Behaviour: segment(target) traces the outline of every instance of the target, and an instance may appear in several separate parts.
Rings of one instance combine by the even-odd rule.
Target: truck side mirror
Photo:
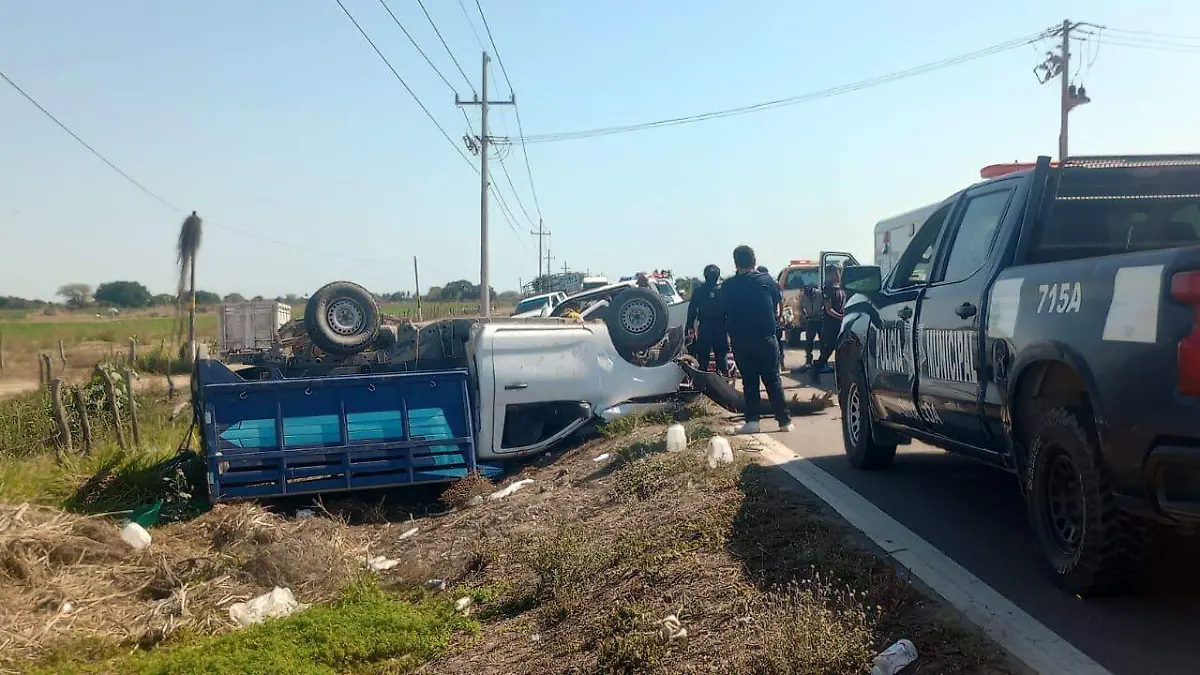
[[[882,286],[882,274],[880,266],[868,265],[846,266],[842,271],[842,285],[845,290],[852,293],[862,293],[869,294],[879,292]]]

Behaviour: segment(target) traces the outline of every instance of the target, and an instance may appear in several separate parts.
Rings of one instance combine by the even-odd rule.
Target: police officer
[[[775,305],[776,323],[776,334],[778,349],[778,354],[779,370],[780,374],[786,374],[785,362],[784,341],[785,329],[782,322],[781,305],[781,300]],[[760,265],[756,268],[757,272],[764,275],[770,276],[769,270],[766,266]]]
[[[726,330],[726,319],[725,308],[721,299],[720,270],[714,263],[705,267],[703,271],[704,282],[692,290],[690,298],[686,326],[687,332],[695,334],[693,349],[699,363],[699,369],[703,372],[707,372],[710,356],[715,352],[717,373],[727,377],[728,336]]]
[[[821,293],[822,297],[823,312],[821,329],[822,347],[820,358],[810,370],[810,379],[814,384],[819,383],[821,374],[829,369],[828,363],[831,353],[841,329],[846,297],[840,282],[840,269],[834,265],[830,265],[825,268],[826,281]]]
[[[770,276],[757,271],[755,253],[748,245],[737,246],[733,252],[736,274],[723,283],[721,293],[735,360],[743,378],[743,388],[746,406],[745,424],[736,431],[740,434],[758,433],[761,404],[760,384],[766,387],[772,410],[782,432],[793,428],[783,391],[780,376],[777,331],[777,309],[782,300],[780,289]]]
[[[814,284],[805,287],[801,293],[800,303],[801,323],[805,331],[805,365],[804,370],[812,370],[814,357],[814,347],[820,347],[823,351],[826,347],[823,338],[822,329],[824,309],[820,289]]]

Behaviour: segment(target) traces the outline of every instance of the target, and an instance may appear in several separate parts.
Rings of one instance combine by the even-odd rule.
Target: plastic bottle
[[[707,455],[707,462],[709,467],[715,469],[718,465],[732,463],[734,459],[732,449],[727,439],[720,436],[715,436],[709,439],[709,443]]]
[[[894,675],[900,671],[906,666],[917,659],[917,651],[914,644],[909,639],[901,639],[876,656],[871,671],[871,675]]]
[[[667,452],[681,452],[686,449],[688,442],[685,428],[679,422],[675,422],[668,427],[666,433],[666,448]]]
[[[149,547],[152,541],[151,535],[139,524],[131,521],[120,530],[120,535],[122,540],[135,550],[143,550]]]

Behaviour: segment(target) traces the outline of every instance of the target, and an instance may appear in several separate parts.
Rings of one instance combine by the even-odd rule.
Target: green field
[[[140,344],[156,344],[164,339],[171,340],[175,331],[176,321],[173,316],[160,317],[142,317],[118,319],[90,319],[76,318],[61,321],[41,320],[8,321],[0,319],[0,331],[4,336],[6,350],[12,353],[55,349],[59,340],[68,348],[84,342],[102,342],[124,345],[132,338],[136,338]],[[202,337],[212,337],[216,335],[216,314],[202,314],[197,316],[197,334]]]

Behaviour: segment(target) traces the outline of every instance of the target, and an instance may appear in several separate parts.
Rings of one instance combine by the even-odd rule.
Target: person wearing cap
[[[835,265],[828,265],[825,269],[826,282],[821,292],[823,309],[821,332],[822,344],[821,354],[818,360],[810,370],[810,381],[815,384],[819,384],[821,374],[832,370],[828,364],[832,350],[827,347],[835,344],[840,331],[843,318],[846,296],[840,282],[840,268]]]
[[[777,283],[771,277],[756,270],[756,258],[753,249],[745,244],[734,249],[733,256],[737,274],[722,283],[722,297],[735,361],[742,376],[745,402],[745,422],[737,431],[740,435],[760,432],[761,387],[765,386],[772,410],[781,431],[790,431],[793,427],[780,379],[777,329],[778,308],[782,301],[781,292]]]
[[[720,270],[714,263],[705,267],[703,271],[704,282],[693,288],[690,296],[686,326],[687,333],[694,335],[693,349],[701,372],[707,372],[710,356],[715,354],[717,372],[723,376],[727,376],[728,335],[726,329],[726,314],[721,295]]]

